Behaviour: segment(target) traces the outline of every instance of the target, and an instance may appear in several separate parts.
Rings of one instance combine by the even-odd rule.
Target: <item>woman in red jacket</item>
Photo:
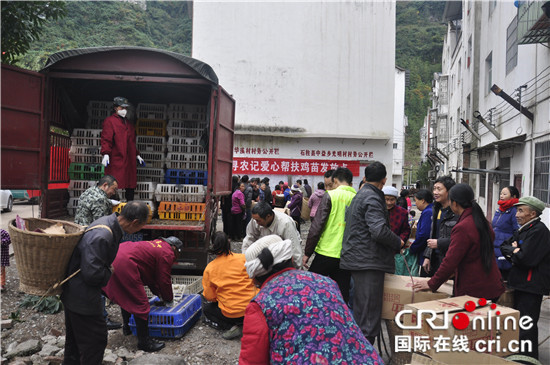
[[[474,297],[491,299],[494,303],[505,290],[496,261],[493,248],[494,233],[481,208],[474,200],[474,192],[468,184],[457,184],[451,188],[449,195],[451,202],[450,208],[459,218],[451,233],[451,242],[447,253],[440,266],[432,278],[428,280],[416,279],[414,287],[416,291],[428,289],[435,291],[454,274],[454,296],[470,295]]]
[[[137,185],[137,162],[143,165],[144,161],[139,155],[136,145],[136,133],[134,125],[126,118],[127,110],[129,103],[127,99],[122,97],[115,97],[113,108],[115,112],[104,120],[101,135],[101,153],[103,157],[102,163],[105,167],[105,174],[114,176],[117,180],[119,189],[126,189],[125,196],[127,201],[133,200],[134,196],[134,190]]]

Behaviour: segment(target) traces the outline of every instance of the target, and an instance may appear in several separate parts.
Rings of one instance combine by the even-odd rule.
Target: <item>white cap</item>
[[[393,196],[397,198],[399,197],[399,193],[397,189],[395,187],[391,186],[386,186],[388,187],[384,187],[382,190],[385,196]]]

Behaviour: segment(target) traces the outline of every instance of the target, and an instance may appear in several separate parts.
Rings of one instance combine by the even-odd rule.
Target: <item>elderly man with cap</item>
[[[105,167],[105,173],[114,176],[118,182],[118,188],[125,189],[126,200],[131,201],[134,197],[134,191],[137,185],[137,174],[136,159],[140,164],[144,164],[144,160],[140,157],[136,145],[136,133],[134,125],[126,118],[127,113],[127,109],[130,105],[127,99],[123,97],[115,97],[113,105],[113,114],[104,120],[101,135],[101,150],[100,152],[103,157],[102,163]]]
[[[341,363],[377,364],[382,362],[381,358],[364,337],[343,300],[338,287],[332,279],[312,272],[297,270],[292,267],[292,245],[290,240],[283,240],[274,234],[260,239],[250,246],[245,255],[246,261],[245,265],[247,273],[261,289],[257,296],[248,304],[245,315],[239,365],[252,364],[322,363],[326,364]]]
[[[520,341],[527,340],[531,341],[532,349],[522,354],[538,359],[538,323],[543,295],[550,294],[550,233],[545,224],[541,221],[540,216],[545,208],[545,204],[540,200],[531,196],[519,198],[517,205],[516,218],[520,227],[513,235],[500,246],[501,251],[505,258],[513,264],[509,272],[507,286],[514,289],[514,308],[520,311],[520,317],[527,316],[531,318],[533,322],[532,328],[526,329],[520,328]]]
[[[153,294],[157,295],[163,302],[171,302],[173,298],[171,271],[173,265],[181,253],[184,244],[176,237],[161,238],[150,241],[130,242],[125,242],[120,245],[116,258],[113,263],[114,271],[107,285],[103,289],[107,296],[121,307],[123,322],[123,333],[128,336],[131,332],[129,325],[130,314],[134,314],[138,340],[138,349],[148,352],[153,352],[161,349],[166,345],[149,337],[148,332],[148,317],[150,310],[149,300],[143,286],[148,286]]]

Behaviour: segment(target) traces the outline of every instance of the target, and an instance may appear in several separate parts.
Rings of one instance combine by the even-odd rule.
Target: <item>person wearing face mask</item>
[[[134,193],[137,183],[137,162],[144,165],[144,160],[140,157],[136,145],[136,133],[134,125],[126,118],[129,103],[127,99],[123,97],[115,97],[113,105],[114,113],[104,120],[101,136],[101,153],[103,157],[102,163],[105,167],[105,173],[114,176],[118,182],[118,189],[126,189],[126,200],[131,201],[134,197]]]

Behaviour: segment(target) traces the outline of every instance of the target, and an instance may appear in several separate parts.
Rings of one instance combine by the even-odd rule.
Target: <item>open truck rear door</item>
[[[39,73],[2,64],[1,69],[1,86],[2,90],[1,101],[1,160],[2,164],[1,171],[1,183],[2,189],[30,189],[39,190],[43,185],[47,139],[48,134],[43,115],[44,107],[44,88],[45,76]]]
[[[213,195],[224,195],[231,194],[232,163],[234,142],[235,102],[233,98],[220,86],[214,94],[217,99],[215,106],[215,120],[213,132],[210,134],[211,156],[212,166],[208,168],[213,174],[211,181],[212,185],[211,187]]]

